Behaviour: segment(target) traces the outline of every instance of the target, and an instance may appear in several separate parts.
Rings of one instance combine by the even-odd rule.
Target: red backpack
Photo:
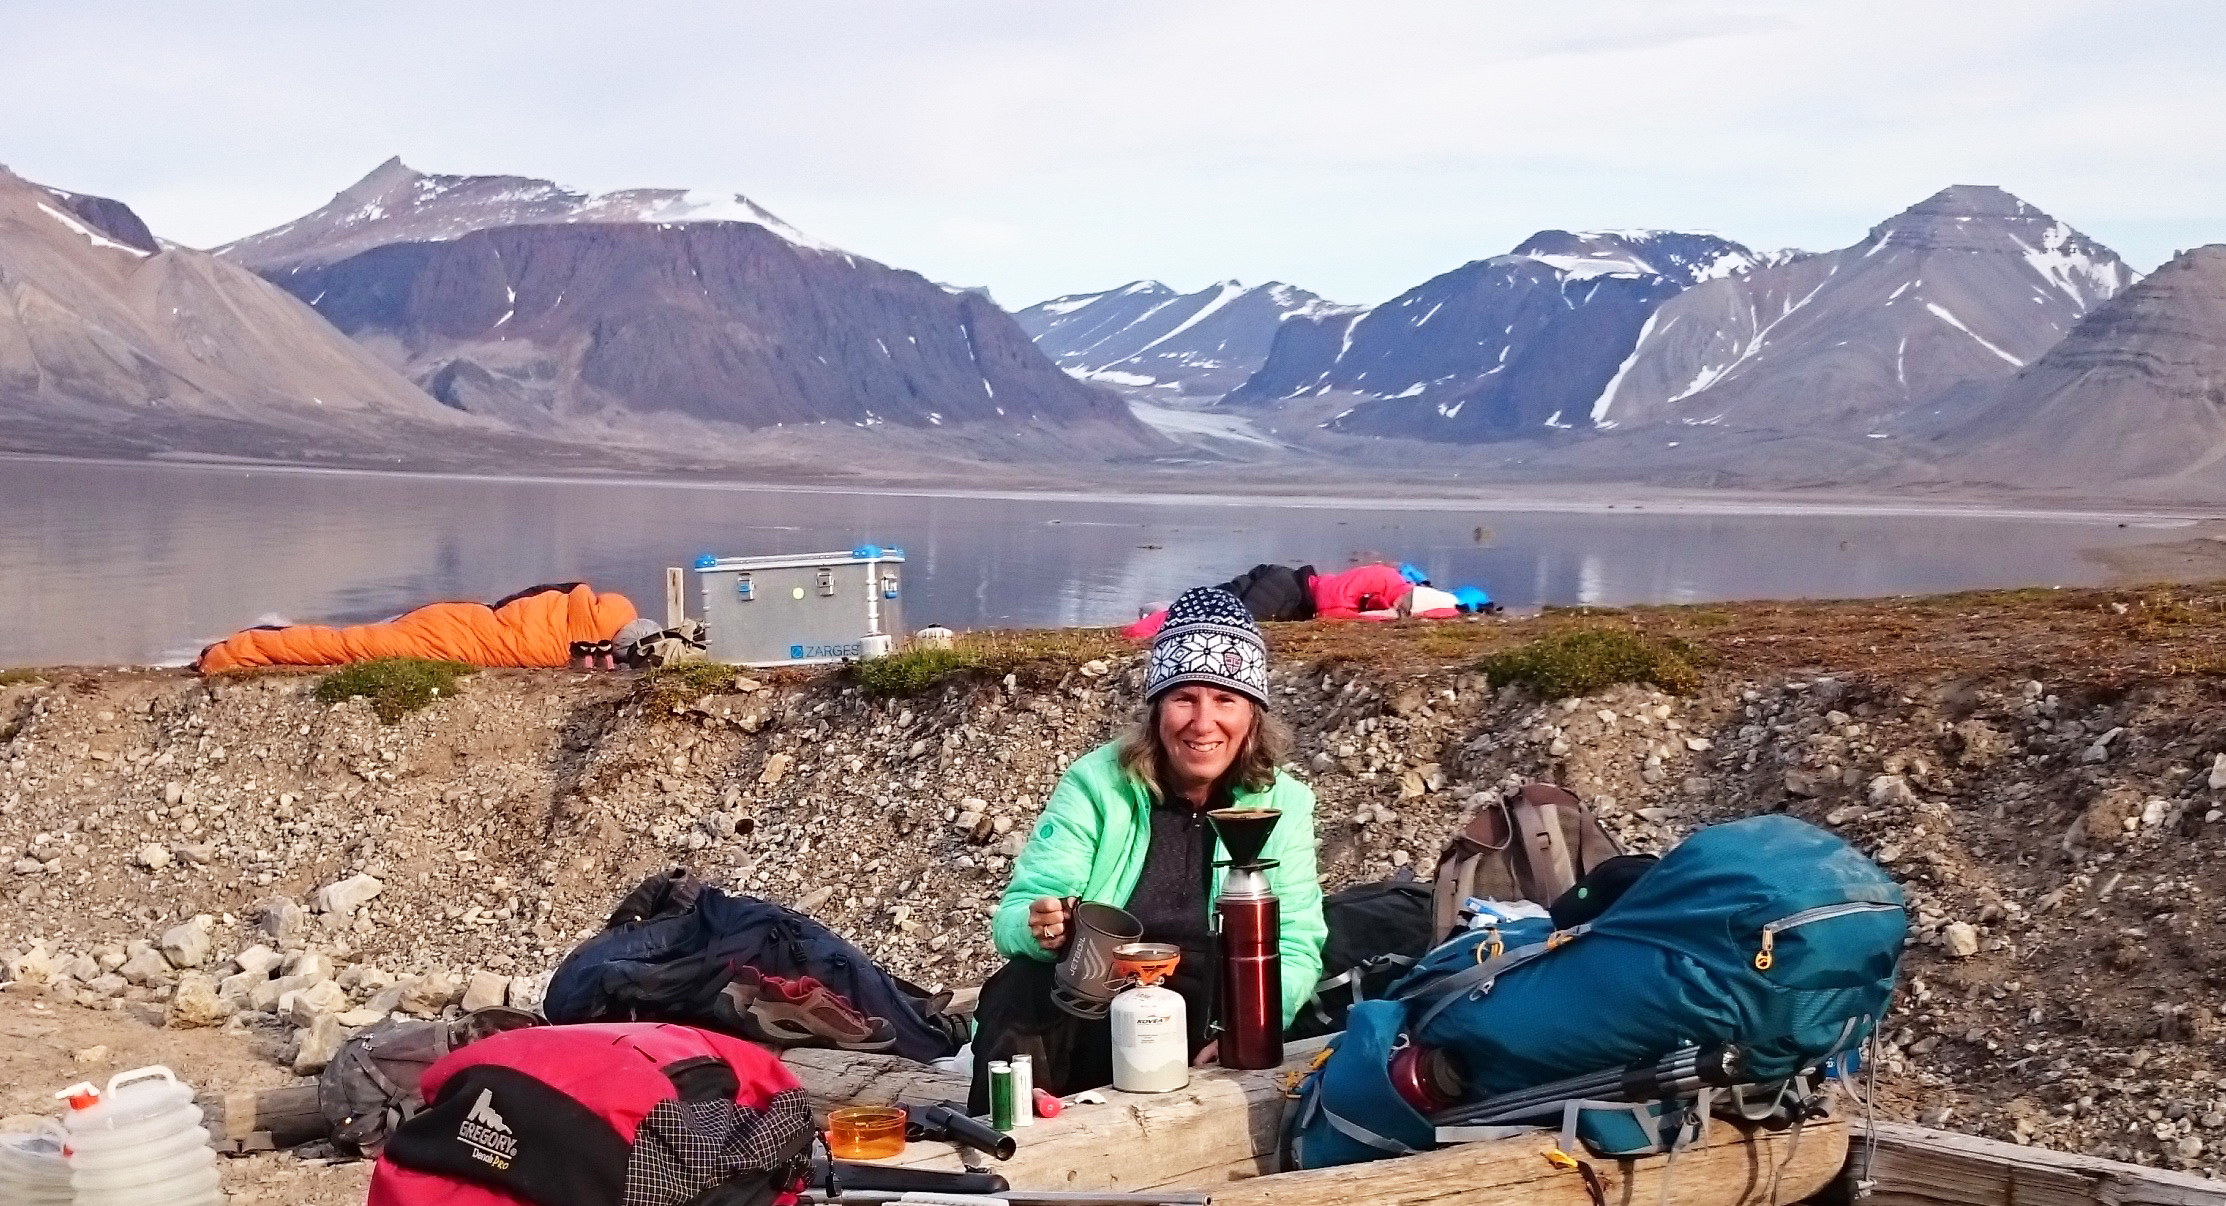
[[[614,1023],[543,1027],[498,1034],[451,1053],[426,1071],[421,1088],[428,1106],[394,1131],[376,1165],[366,1206],[791,1206],[808,1171],[813,1129],[804,1092],[773,1053],[744,1041],[675,1024]]]

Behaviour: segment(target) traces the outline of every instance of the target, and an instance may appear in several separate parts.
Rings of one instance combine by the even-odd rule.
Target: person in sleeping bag
[[[1111,1083],[1111,1024],[1073,1017],[1051,1001],[1054,965],[1071,938],[1070,900],[1093,901],[1125,909],[1143,925],[1143,940],[1176,944],[1183,957],[1166,986],[1184,996],[1193,1062],[1210,1062],[1216,997],[1213,919],[1221,874],[1214,864],[1227,858],[1205,813],[1220,808],[1274,808],[1282,812],[1262,856],[1280,864],[1267,874],[1279,899],[1283,1021],[1287,1027],[1317,985],[1326,930],[1316,866],[1313,792],[1279,768],[1289,757],[1289,730],[1270,711],[1267,650],[1259,628],[1237,597],[1219,588],[1199,588],[1177,598],[1153,642],[1147,664],[1144,713],[1130,733],[1074,761],[1047,801],[995,912],[994,945],[1009,962],[984,985],[977,1007],[972,1112],[988,1111],[988,1063],[1017,1054],[1032,1056],[1036,1085],[1060,1096]]]

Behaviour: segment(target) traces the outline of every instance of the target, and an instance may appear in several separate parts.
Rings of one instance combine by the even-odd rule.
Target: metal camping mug
[[[1115,948],[1140,939],[1143,931],[1141,923],[1124,910],[1097,902],[1069,901],[1069,935],[1066,951],[1054,970],[1053,1002],[1063,1011],[1088,1021],[1107,1017],[1113,998],[1127,983],[1127,978],[1116,967]]]

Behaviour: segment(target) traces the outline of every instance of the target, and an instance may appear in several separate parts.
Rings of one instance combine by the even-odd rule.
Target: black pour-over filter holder
[[[1210,811],[1207,815],[1230,858],[1215,865],[1246,870],[1264,870],[1278,865],[1277,860],[1267,860],[1260,857],[1281,816],[1280,810],[1227,808]]]

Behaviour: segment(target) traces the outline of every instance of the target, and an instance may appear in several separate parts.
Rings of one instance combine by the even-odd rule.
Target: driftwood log
[[[1551,1136],[1526,1136],[1499,1141],[1458,1145],[1410,1157],[1331,1169],[1281,1174],[1211,1187],[1215,1206],[1319,1206],[1360,1202],[1383,1206],[1590,1206],[1589,1193],[1580,1173],[1552,1164],[1545,1154],[1557,1145]],[[1589,1161],[1603,1181],[1607,1206],[1790,1206],[1826,1187],[1839,1175],[1848,1146],[1847,1126],[1837,1118],[1809,1124],[1798,1131],[1745,1133],[1725,1123],[1712,1124],[1709,1143],[1671,1156]]]
[[[260,1150],[291,1147],[329,1136],[330,1124],[319,1111],[316,1081],[307,1081],[274,1089],[225,1093],[222,1100],[222,1126],[217,1138],[238,1145],[233,1150]],[[258,1134],[269,1137],[267,1145],[255,1139]]]
[[[1057,1119],[1041,1119],[1014,1134],[1019,1148],[1013,1159],[993,1165],[1016,1189],[1136,1191],[1176,1187],[1214,1188],[1224,1181],[1267,1173],[1279,1135],[1286,1073],[1280,1070],[1246,1071],[1204,1068],[1194,1070],[1189,1088],[1171,1093],[1146,1095],[1102,1090],[1108,1105],[1070,1105]],[[887,1164],[953,1170],[963,1168],[960,1152],[946,1144],[920,1141]],[[1323,1040],[1290,1043],[1285,1054],[1290,1067],[1303,1067]]]
[[[1872,1181],[1870,1202],[1878,1206],[2226,1206],[2226,1183],[2176,1172],[2022,1146],[1955,1133],[1879,1121],[1867,1132],[1876,1136],[1876,1154],[1865,1163],[1865,1132],[1858,1126],[1847,1163],[1848,1187],[1861,1180]]]

